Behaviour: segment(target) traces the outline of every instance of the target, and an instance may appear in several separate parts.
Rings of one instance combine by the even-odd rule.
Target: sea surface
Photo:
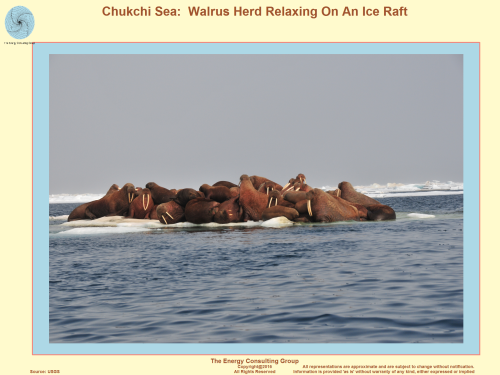
[[[463,343],[463,194],[398,196],[376,199],[396,209],[397,220],[382,222],[347,222],[328,224],[295,224],[266,226],[267,222],[251,223],[242,226],[188,225],[172,227],[149,221],[117,224],[112,222],[93,225],[90,221],[64,226],[68,215],[79,203],[50,204],[49,233],[50,261],[50,343],[426,343]]]

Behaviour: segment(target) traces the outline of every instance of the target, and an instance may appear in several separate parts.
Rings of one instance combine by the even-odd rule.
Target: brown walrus
[[[196,224],[211,223],[215,214],[218,210],[219,203],[213,200],[208,199],[204,198],[196,198],[188,202],[185,208],[185,213],[186,221]]]
[[[360,204],[366,207],[369,205],[378,204],[382,204],[376,200],[356,191],[352,185],[348,182],[343,182],[339,183],[338,188],[340,191],[340,196],[341,198],[350,202]]]
[[[241,222],[244,220],[244,213],[243,209],[239,204],[239,195],[238,197],[234,197],[220,204],[218,208],[218,211],[214,214],[213,221],[217,223],[222,224]]]
[[[218,187],[211,186],[207,184],[203,184],[199,189],[205,196],[205,198],[213,200],[217,202],[221,203],[228,200],[232,198],[233,196],[229,188],[228,188],[224,186],[216,186]]]
[[[282,190],[283,187],[281,185],[274,182],[264,177],[254,175],[249,177],[255,189],[258,190],[262,183],[269,182],[273,183],[275,185],[275,189],[278,190]]]
[[[269,195],[269,193],[275,190],[279,191],[282,190],[278,188],[281,186],[271,181],[265,181],[267,182],[262,183],[256,190],[262,193],[266,193],[266,195]]]
[[[170,190],[160,186],[157,184],[153,182],[148,182],[145,187],[149,189],[151,192],[152,197],[155,205],[158,205],[162,203],[165,203],[171,200],[175,199],[176,195],[177,194]]]
[[[87,219],[87,215],[86,217],[85,212],[87,206],[96,201],[92,201],[83,204],[77,207],[72,211],[68,217],[68,222],[71,221]],[[119,186],[117,184],[113,184],[108,190],[105,196],[109,195],[116,191],[120,190]]]
[[[130,183],[126,183],[121,189],[96,201],[90,203],[85,210],[85,215],[90,219],[94,219],[106,216],[121,216],[126,214],[133,199],[136,191],[134,185]]]
[[[314,222],[331,222],[353,220],[359,221],[359,214],[357,209],[344,200],[331,196],[320,189],[316,188],[306,193],[309,209],[309,214]]]
[[[372,221],[394,220],[396,219],[396,215],[393,209],[389,206],[381,204],[376,204],[372,205],[365,206],[368,211],[367,218]]]
[[[220,186],[224,186],[228,188],[236,187],[239,186],[235,184],[228,181],[219,181],[212,185],[213,186],[215,187]]]
[[[174,201],[184,207],[185,207],[188,202],[193,199],[200,198],[204,198],[204,194],[200,192],[190,188],[184,188],[186,189],[181,189],[177,192],[176,197]]]
[[[288,201],[283,198],[278,190],[272,190],[269,195],[269,199],[267,207],[276,206],[282,206],[292,208],[294,208],[295,204]]]
[[[302,184],[306,184],[306,178],[304,174],[298,174],[296,178],[291,178],[287,184],[281,189],[282,193],[283,194],[288,191],[291,191],[296,189],[296,187],[294,185],[297,183]]]
[[[168,201],[170,202],[163,203],[157,206],[156,210],[156,214],[157,218],[161,223],[166,224],[174,224],[180,222],[185,221],[185,215],[184,208],[175,201]]]
[[[360,219],[363,220],[367,220],[368,218],[368,211],[366,207],[360,204],[355,203],[347,201],[346,202],[350,205],[356,207],[358,211]],[[344,198],[340,198],[340,191],[341,190],[337,189],[333,191],[331,190],[325,192],[331,196],[341,199],[343,199]]]
[[[254,187],[250,178],[248,175],[242,175],[240,178],[240,197],[239,201],[245,212],[247,216],[250,220],[257,221],[261,220],[262,212],[267,208],[268,202],[269,197],[265,193],[261,193],[257,191]]]
[[[152,211],[154,207],[153,199],[152,199],[150,190],[147,188],[137,190],[138,196],[134,199],[130,205],[127,218],[145,219],[149,219]]]
[[[273,207],[266,208],[263,212],[262,216],[262,220],[268,220],[274,218],[283,216],[287,218],[288,220],[292,221],[299,217],[299,212],[293,208],[286,207],[282,206],[271,206]]]
[[[290,192],[286,192],[283,196],[284,199],[294,204],[305,199],[307,199],[306,196],[307,193],[302,191],[288,191]]]

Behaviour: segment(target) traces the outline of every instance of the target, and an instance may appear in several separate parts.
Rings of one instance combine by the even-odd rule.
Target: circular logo
[[[5,26],[8,33],[14,38],[19,39],[23,39],[29,36],[32,32],[34,28],[34,17],[30,10],[25,7],[21,6],[16,6],[11,9],[7,14],[5,21]]]

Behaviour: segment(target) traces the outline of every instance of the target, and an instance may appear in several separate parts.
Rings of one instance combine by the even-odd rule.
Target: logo
[[[18,39],[23,39],[29,36],[32,32],[34,28],[34,17],[30,10],[25,7],[21,6],[16,6],[11,9],[7,14],[5,21],[5,26],[7,31],[11,37]]]

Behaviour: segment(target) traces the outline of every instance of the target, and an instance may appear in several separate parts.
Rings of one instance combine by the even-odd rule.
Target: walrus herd
[[[99,218],[106,216],[125,216],[129,218],[157,220],[164,224],[173,224],[185,221],[197,224],[214,222],[222,224],[266,220],[283,216],[294,222],[331,222],[351,220],[360,221],[370,220],[375,221],[397,219],[392,208],[356,191],[349,182],[341,182],[335,191],[325,191],[307,186],[305,174],[299,174],[296,178],[292,178],[284,187],[264,177],[241,175],[239,185],[226,181],[220,181],[212,185],[204,184],[197,190],[189,188],[177,190],[164,188],[153,182],[148,183],[144,188],[137,188],[129,182],[120,189],[117,184],[112,185],[104,197],[98,200],[83,204],[74,209],[68,217],[68,221]]]

